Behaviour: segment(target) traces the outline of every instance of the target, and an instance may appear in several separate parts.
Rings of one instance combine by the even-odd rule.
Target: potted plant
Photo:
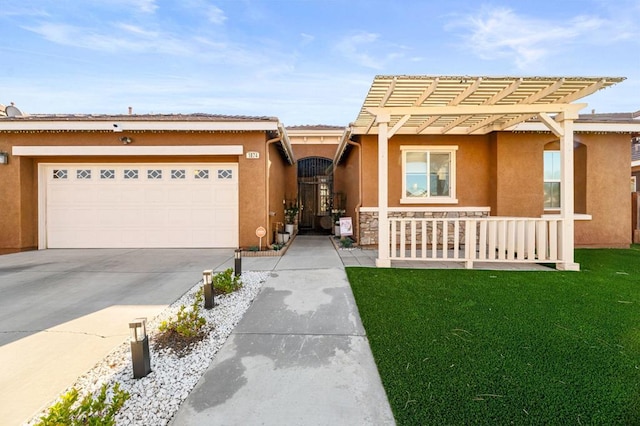
[[[277,221],[276,225],[275,240],[276,244],[285,245],[288,241],[290,237],[291,234],[285,230],[281,229],[282,223]]]
[[[334,226],[334,235],[336,236],[340,236],[340,223],[339,219],[345,214],[345,210],[343,209],[333,209],[332,211],[332,215]]]
[[[285,207],[284,213],[285,215],[285,231],[292,235],[294,232],[294,226],[299,210],[297,203],[290,203],[288,207]]]

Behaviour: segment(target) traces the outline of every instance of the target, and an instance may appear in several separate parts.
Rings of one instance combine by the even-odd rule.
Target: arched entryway
[[[297,175],[298,185],[298,201],[301,208],[299,219],[298,230],[299,234],[330,234],[332,227],[332,218],[331,214],[332,204],[333,182],[333,163],[331,159],[320,157],[308,157],[298,161]]]

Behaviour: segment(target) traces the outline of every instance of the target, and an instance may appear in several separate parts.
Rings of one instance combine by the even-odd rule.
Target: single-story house
[[[378,249],[377,266],[389,266],[396,260],[476,262],[519,262],[554,263],[561,269],[579,269],[573,258],[573,247],[627,247],[631,241],[631,203],[629,193],[630,139],[640,133],[636,117],[607,118],[599,114],[578,115],[586,104],[576,102],[625,78],[539,77],[376,76],[356,120],[347,127],[321,125],[286,127],[276,118],[214,115],[22,115],[15,107],[0,120],[0,252],[53,248],[132,247],[246,247],[271,244],[285,221],[285,210],[295,206],[298,231],[314,233],[332,231],[337,216],[349,216],[353,222],[353,238],[362,246]]]
[[[0,164],[0,249],[4,252],[51,248],[172,247],[218,247],[259,246],[256,228],[263,227],[267,236],[272,233],[272,218],[283,218],[282,201],[285,197],[284,170],[294,165],[294,157],[285,129],[277,118],[210,115],[16,115],[0,117],[0,152],[4,152],[5,164]]]
[[[350,126],[334,158],[337,190],[346,193],[348,216],[354,216],[357,239],[361,245],[372,245],[379,250],[377,266],[389,266],[393,260],[438,260],[465,261],[469,267],[475,262],[502,262],[506,261],[555,263],[559,269],[579,269],[573,258],[573,247],[628,247],[631,241],[631,209],[629,188],[630,140],[636,124],[624,122],[609,122],[578,114],[587,104],[574,102],[596,91],[620,82],[624,78],[583,78],[431,76],[376,76],[357,118]]]

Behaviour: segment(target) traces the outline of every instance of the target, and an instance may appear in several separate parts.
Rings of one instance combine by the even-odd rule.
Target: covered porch
[[[623,80],[623,78],[474,77],[462,76],[376,76],[358,117],[351,128],[351,135],[375,135],[377,142],[377,206],[360,208],[360,213],[374,215],[377,250],[376,267],[389,267],[396,262],[462,262],[468,269],[479,263],[555,264],[560,270],[580,270],[574,259],[574,122],[586,104],[574,102],[599,90]],[[489,206],[474,206],[456,196],[456,178],[462,167],[472,167],[470,162],[456,165],[455,160],[459,142],[470,143],[471,137],[506,132],[517,132],[519,124],[532,120],[541,123],[559,142],[559,208],[551,214],[531,216],[492,216]],[[402,154],[401,165],[389,160],[390,139],[401,135],[403,146],[393,145],[395,150],[417,151],[425,139],[412,139],[407,136],[433,136],[435,152],[450,152],[446,165],[445,192],[441,192],[439,176],[437,185],[428,183],[417,197],[410,191],[406,155]],[[402,166],[402,191],[397,182],[393,182],[394,192],[390,193],[390,172],[397,181],[397,167]],[[431,171],[435,181],[437,173]],[[392,158],[399,158],[395,151]]]

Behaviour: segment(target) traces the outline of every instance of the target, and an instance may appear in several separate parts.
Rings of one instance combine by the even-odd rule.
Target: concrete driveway
[[[127,338],[129,320],[138,317],[152,318],[177,299],[201,279],[202,269],[220,270],[232,265],[233,251],[224,249],[107,249],[73,250],[54,249],[19,253],[0,256],[0,402],[0,417],[2,424],[12,425],[24,422],[92,367],[109,352]]]

